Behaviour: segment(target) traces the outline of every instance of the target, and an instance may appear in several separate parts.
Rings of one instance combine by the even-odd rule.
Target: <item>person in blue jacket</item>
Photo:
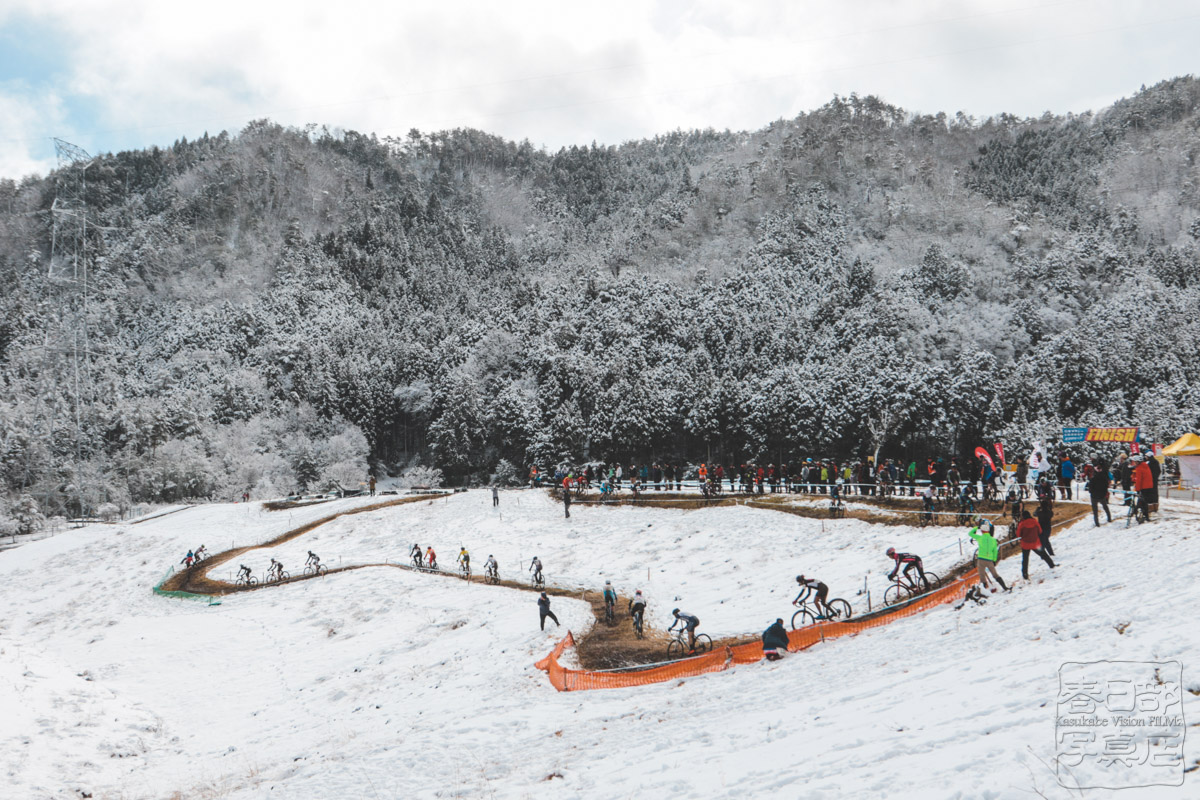
[[[1060,461],[1058,467],[1058,486],[1060,499],[1072,500],[1072,485],[1076,474],[1075,467],[1068,454],[1060,453]]]

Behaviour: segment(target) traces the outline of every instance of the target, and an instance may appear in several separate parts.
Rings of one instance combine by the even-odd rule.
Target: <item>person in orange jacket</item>
[[[1133,488],[1138,494],[1138,501],[1145,516],[1145,521],[1150,522],[1150,494],[1154,487],[1154,479],[1150,468],[1141,454],[1131,457],[1135,464],[1133,471]]]
[[[1023,510],[1021,521],[1018,525],[1016,532],[1020,539],[1020,545],[1022,549],[1022,577],[1028,581],[1028,573],[1029,557],[1031,552],[1035,553],[1045,561],[1052,570],[1056,566],[1043,547],[1041,540],[1041,526],[1028,510]]]

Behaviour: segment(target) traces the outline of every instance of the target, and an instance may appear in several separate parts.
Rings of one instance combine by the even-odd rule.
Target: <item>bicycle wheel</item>
[[[807,608],[802,608],[793,614],[791,621],[791,625],[793,630],[813,624],[816,621],[814,616]]]
[[[670,642],[667,649],[667,656],[669,660],[681,659],[685,653],[685,645],[680,639],[675,639]]]
[[[320,577],[324,577],[328,572],[328,568],[322,564],[317,567],[316,574]]]
[[[827,603],[829,607],[832,620],[844,620],[849,618],[852,614],[852,610],[851,606],[846,600],[839,598],[835,598]]]
[[[883,602],[885,606],[892,605],[902,602],[908,598],[910,592],[902,585],[897,583],[890,586],[885,593]]]
[[[290,573],[285,571],[286,572],[282,572],[280,577],[282,581],[286,581],[291,579]]]
[[[634,615],[633,624],[634,634],[637,639],[641,639],[644,637],[643,620],[641,614]]]
[[[695,645],[695,649],[697,654],[708,652],[712,650],[712,639],[706,634],[697,634]]]
[[[314,574],[314,568],[311,566],[306,566],[304,570],[304,574],[306,577]]]
[[[942,583],[940,577],[933,573],[926,571],[924,575],[924,591],[932,591],[941,587]]]

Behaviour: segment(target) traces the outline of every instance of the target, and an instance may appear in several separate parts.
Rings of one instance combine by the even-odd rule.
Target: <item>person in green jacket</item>
[[[909,463],[906,473],[907,483],[909,487],[909,496],[915,496],[916,464],[915,460]]]
[[[968,534],[976,543],[978,548],[975,560],[977,574],[983,586],[994,593],[996,589],[990,586],[987,576],[989,572],[1003,590],[1008,591],[1008,588],[996,569],[999,545],[994,536],[994,527],[991,522],[981,516],[977,518],[976,525],[969,530]]]

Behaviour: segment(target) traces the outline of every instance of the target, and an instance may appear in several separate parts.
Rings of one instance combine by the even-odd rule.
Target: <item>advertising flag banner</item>
[[[1003,446],[1001,442],[996,442],[994,446],[996,452],[1000,460],[1000,464],[1006,464],[1007,462],[1005,458]]]
[[[996,469],[995,464],[987,450],[981,446],[976,448],[975,454],[989,465],[994,472]]]
[[[1065,444],[1069,444],[1080,443],[1086,441],[1088,428],[1063,428],[1061,440]]]

